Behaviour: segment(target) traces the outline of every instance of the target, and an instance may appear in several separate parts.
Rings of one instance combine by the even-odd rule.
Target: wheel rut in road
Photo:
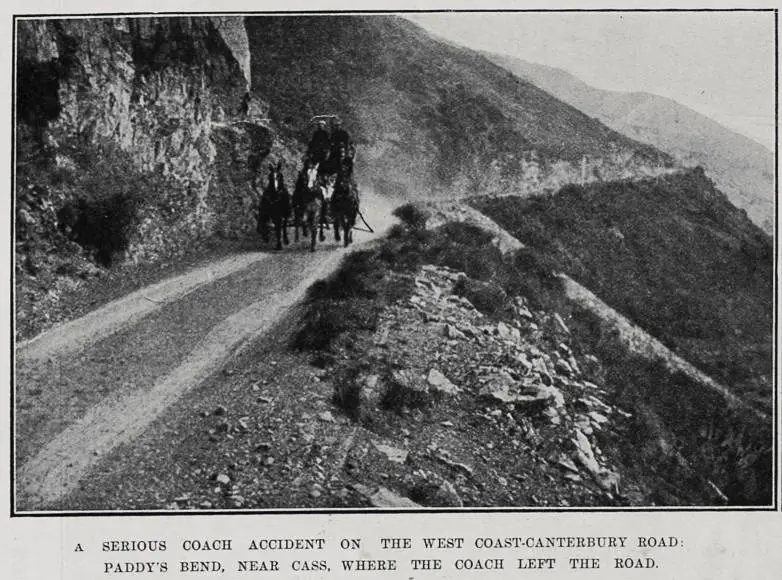
[[[217,323],[185,358],[173,369],[155,382],[151,389],[135,390],[119,398],[113,397],[90,408],[80,419],[63,430],[22,466],[18,474],[19,504],[28,509],[48,504],[73,491],[89,468],[115,447],[136,437],[167,408],[187,391],[221,368],[237,349],[273,326],[288,309],[302,299],[312,283],[335,269],[345,252],[318,253],[317,260],[307,255],[282,255],[273,261],[275,270],[288,272],[274,277],[272,283],[264,286],[261,298]]]
[[[61,324],[30,340],[18,345],[16,353],[17,361],[43,361],[52,357],[78,351],[116,332],[124,326],[135,322],[169,302],[178,299],[204,285],[228,276],[270,256],[259,252],[234,256],[134,292],[118,300],[114,301],[78,319]]]

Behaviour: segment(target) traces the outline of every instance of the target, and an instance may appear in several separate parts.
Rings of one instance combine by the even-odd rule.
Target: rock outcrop
[[[246,83],[246,88],[249,90],[251,83],[251,70],[250,66],[251,58],[247,33],[244,23],[244,18],[233,16],[212,16],[210,19],[216,28],[221,37],[232,53],[236,61],[240,64]]]

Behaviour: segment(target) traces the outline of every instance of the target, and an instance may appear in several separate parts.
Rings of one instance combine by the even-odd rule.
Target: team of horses
[[[332,223],[336,242],[343,241],[346,248],[352,241],[353,230],[359,212],[358,193],[355,183],[349,174],[324,172],[319,163],[306,160],[297,178],[292,197],[287,189],[282,172],[282,164],[270,165],[267,183],[262,193],[258,212],[257,229],[266,244],[269,240],[269,221],[273,224],[277,251],[289,243],[288,228],[292,225],[294,229],[294,241],[298,243],[300,229],[302,237],[310,237],[310,250],[315,252],[316,240],[325,241],[324,229]]]

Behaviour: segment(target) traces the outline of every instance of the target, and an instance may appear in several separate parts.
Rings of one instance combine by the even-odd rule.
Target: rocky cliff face
[[[74,281],[94,271],[93,260],[103,264],[146,261],[182,250],[194,240],[218,233],[234,236],[252,227],[252,173],[270,150],[273,139],[269,129],[243,113],[244,99],[249,83],[249,53],[243,19],[237,17],[191,18],[31,20],[19,21],[17,73],[17,276],[35,279],[27,289],[33,295],[57,289],[62,274],[73,274]],[[254,102],[250,112],[264,109],[261,103]]]
[[[249,54],[240,41],[243,24],[241,19],[184,18],[180,19],[133,19],[50,21],[23,21],[19,28],[19,101],[20,137],[30,136],[37,158],[20,160],[38,164],[48,156],[60,170],[86,170],[98,177],[110,177],[114,162],[155,181],[157,191],[121,192],[122,197],[131,197],[136,210],[126,235],[126,244],[114,244],[104,262],[116,258],[115,250],[137,260],[163,250],[173,238],[207,236],[215,226],[215,208],[208,203],[218,155],[213,138],[214,124],[238,112],[249,81]],[[73,189],[64,201],[86,202],[87,208],[102,193]],[[252,143],[237,144],[246,148],[263,149],[264,132],[255,131]],[[80,167],[79,156],[89,167]],[[77,223],[65,223],[73,229]]]

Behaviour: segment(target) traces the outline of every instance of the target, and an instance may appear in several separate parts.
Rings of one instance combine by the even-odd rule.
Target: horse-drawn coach
[[[276,240],[276,248],[281,250],[283,244],[289,244],[288,227],[294,227],[294,241],[298,243],[300,230],[302,235],[310,238],[310,249],[314,252],[317,240],[325,241],[324,229],[333,228],[335,241],[343,241],[345,248],[352,242],[356,221],[359,216],[370,233],[372,230],[360,214],[359,195],[353,171],[356,149],[341,126],[338,117],[321,115],[314,118],[318,123],[318,128],[313,136],[301,169],[297,177],[292,195],[288,192],[282,172],[282,162],[269,166],[268,180],[261,196],[258,214],[257,229],[265,243],[269,240],[268,223],[273,223]],[[333,118],[335,128],[327,148],[323,136],[326,118]],[[257,178],[253,186],[258,187]]]

